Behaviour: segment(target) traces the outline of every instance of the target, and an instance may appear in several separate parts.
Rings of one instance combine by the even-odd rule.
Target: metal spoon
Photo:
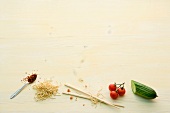
[[[23,85],[23,86],[10,96],[10,99],[12,99],[18,95],[28,84],[29,84],[31,83],[27,83]]]
[[[24,84],[23,86],[10,96],[10,99],[12,99],[18,95],[26,86],[32,83],[36,80],[37,76],[37,74],[32,74],[32,75],[28,77],[28,83]]]

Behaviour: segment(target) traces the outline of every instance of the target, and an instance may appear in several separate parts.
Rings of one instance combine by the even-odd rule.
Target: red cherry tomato
[[[114,84],[110,84],[109,87],[110,92],[111,91],[115,91],[116,89],[116,85]]]
[[[118,97],[118,93],[115,91],[111,91],[110,93],[110,97],[113,99],[117,99]]]
[[[123,88],[118,88],[118,90],[117,90],[119,95],[122,96],[124,95],[126,91],[125,88],[121,87]]]

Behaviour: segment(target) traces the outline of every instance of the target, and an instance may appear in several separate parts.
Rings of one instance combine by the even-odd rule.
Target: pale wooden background
[[[0,0],[0,90],[0,113],[73,113],[77,112],[86,113],[137,113],[170,113],[170,82],[169,84],[170,76],[170,0],[81,0]],[[9,98],[12,93],[24,84],[20,80],[26,76],[25,72],[32,73],[35,69],[39,75],[38,80],[46,79],[50,78],[55,81],[62,84],[58,92],[67,91],[63,84],[66,83],[71,83],[95,95],[99,89],[103,89],[101,92],[108,101],[126,106],[125,108],[118,110],[102,104],[97,105],[97,107],[91,105],[91,101],[80,99],[71,101],[68,96],[63,95],[58,97],[41,102],[35,102],[33,98],[35,93],[30,85],[15,98],[11,100]],[[153,87],[157,92],[159,97],[151,101],[136,96],[132,93],[129,81],[133,79],[139,81]],[[126,95],[122,98],[115,100],[110,99],[107,87],[111,82],[126,82],[125,86],[127,91]],[[85,81],[81,84],[77,79],[81,78]],[[88,89],[84,89],[83,85],[88,85]]]

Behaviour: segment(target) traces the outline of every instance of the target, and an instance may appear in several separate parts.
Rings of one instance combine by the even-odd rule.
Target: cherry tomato
[[[117,99],[118,97],[118,93],[115,91],[111,91],[110,93],[110,97],[113,99]]]
[[[126,91],[125,88],[121,87],[123,88],[118,88],[118,90],[117,90],[119,95],[122,96],[124,95]]]
[[[114,84],[110,84],[109,87],[110,92],[111,91],[115,91],[116,89],[116,85]]]

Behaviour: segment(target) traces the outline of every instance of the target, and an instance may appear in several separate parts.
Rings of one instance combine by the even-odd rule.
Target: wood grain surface
[[[170,82],[170,18],[170,0],[81,0],[0,0],[0,90],[0,113],[80,113],[138,113],[170,113]],[[96,95],[100,89],[101,93],[107,101],[125,106],[125,108],[117,109],[101,103],[94,105],[88,100],[78,98],[77,102],[75,97],[71,101],[69,96],[65,95],[53,97],[56,99],[49,99],[39,102],[34,101],[35,92],[32,88],[33,85],[43,81],[45,79],[50,79],[57,82],[60,86],[59,93],[67,90],[63,83],[72,84],[94,95]],[[151,100],[147,100],[137,96],[132,93],[130,83],[131,80],[135,80],[150,86],[155,89],[158,94],[158,98]],[[125,82],[126,95],[115,100],[112,100],[109,95],[108,85],[114,82],[121,83]],[[38,73],[38,77],[35,83],[28,86],[14,99],[10,99],[10,95],[23,85],[22,79],[33,72]],[[79,82],[81,78],[84,82]],[[87,88],[83,87],[87,84]]]

